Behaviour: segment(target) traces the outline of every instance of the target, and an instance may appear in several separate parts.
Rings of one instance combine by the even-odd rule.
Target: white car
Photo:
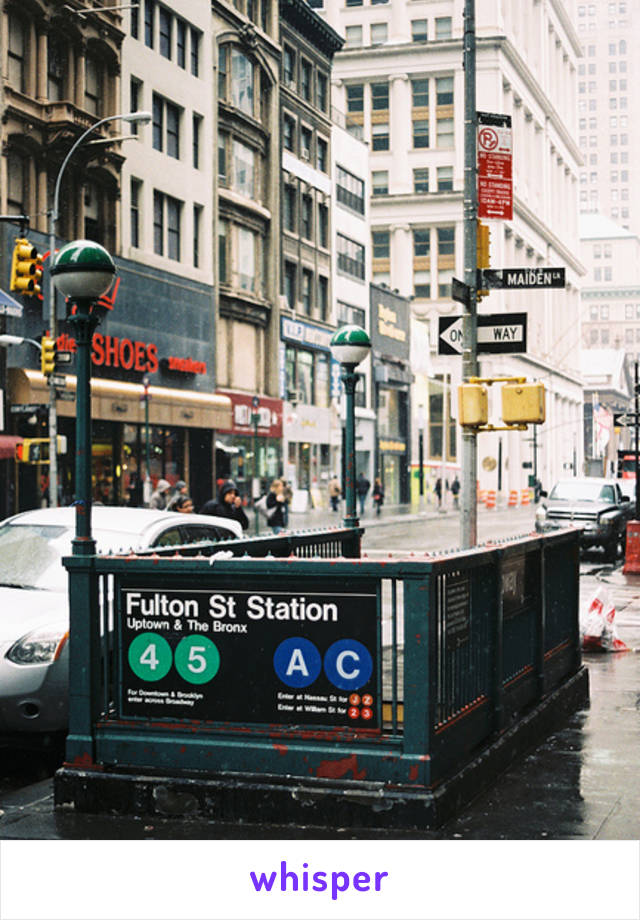
[[[68,640],[69,617],[68,604],[68,576],[60,560],[72,552],[72,540],[75,533],[75,508],[68,507],[24,512],[0,522],[0,740],[45,741],[53,734],[64,731],[67,725]],[[92,506],[92,529],[98,552],[124,552],[138,549],[234,539],[242,536],[241,524],[227,518],[132,508]]]

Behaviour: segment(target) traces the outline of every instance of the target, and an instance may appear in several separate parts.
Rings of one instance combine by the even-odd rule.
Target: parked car
[[[67,573],[61,562],[62,557],[71,554],[71,542],[75,532],[75,509],[68,507],[24,512],[0,522],[0,738],[45,742],[53,734],[66,730],[67,719],[68,637],[69,622]],[[124,552],[138,549],[234,539],[243,536],[240,524],[227,518],[142,509],[94,506],[92,510],[92,529],[99,552]]]
[[[549,494],[542,492],[542,501],[536,512],[535,530],[542,533],[573,525],[581,528],[581,545],[586,548],[601,546],[609,561],[615,561],[625,540],[626,524],[633,512],[634,506],[627,494],[623,494],[619,480],[614,479],[592,478],[573,478],[558,481]]]

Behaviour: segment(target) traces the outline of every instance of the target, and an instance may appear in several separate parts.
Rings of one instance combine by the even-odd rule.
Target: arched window
[[[219,98],[229,103],[246,114],[255,117],[257,113],[255,84],[256,74],[256,68],[252,60],[239,49],[229,45],[224,45],[219,48],[219,62],[218,85]]]

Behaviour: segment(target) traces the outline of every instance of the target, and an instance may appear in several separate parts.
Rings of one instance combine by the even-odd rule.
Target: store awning
[[[5,459],[13,459],[15,456],[15,447],[23,441],[23,437],[0,434],[0,460]]]
[[[232,424],[232,406],[229,397],[218,394],[153,386],[149,386],[149,422],[153,425],[216,429],[229,429]],[[119,421],[129,423],[143,423],[145,419],[144,390],[143,385],[101,378],[91,378],[92,417],[96,419]],[[48,388],[45,376],[35,370],[9,368],[9,391],[12,404],[48,403]],[[58,415],[69,417],[75,416],[75,401],[57,401]],[[66,392],[73,394],[76,388],[76,375],[66,375]]]

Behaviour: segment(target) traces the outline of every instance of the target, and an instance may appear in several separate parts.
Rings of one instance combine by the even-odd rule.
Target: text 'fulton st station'
[[[377,727],[380,723],[379,665],[377,643],[378,604],[375,591],[323,593],[300,585],[301,590],[266,590],[248,586],[248,590],[161,589],[130,585],[120,591],[118,627],[120,631],[123,681],[119,712],[125,717],[163,716],[205,720],[300,723]],[[261,673],[260,688],[246,674]]]

